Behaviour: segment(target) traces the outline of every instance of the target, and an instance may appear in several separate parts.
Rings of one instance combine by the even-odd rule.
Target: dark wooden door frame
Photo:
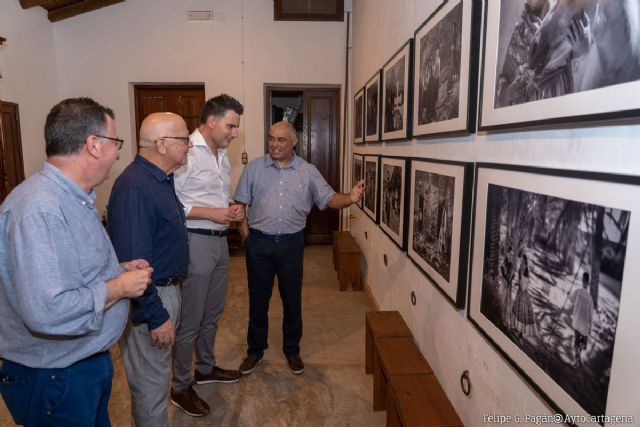
[[[5,151],[1,153],[0,160],[3,174],[0,174],[0,185],[3,189],[0,192],[0,204],[3,198],[7,196],[12,189],[25,179],[23,154],[22,147],[19,108],[17,103],[8,102],[0,100],[0,111],[4,111],[4,107],[8,107],[10,114],[14,114],[15,123],[10,124],[2,123],[1,113],[0,116],[0,148]],[[8,131],[14,130],[13,135],[8,136],[11,142],[11,148],[9,140],[5,140],[4,133],[8,128]],[[11,158],[11,170],[9,166],[9,158]],[[12,175],[9,174],[13,171]]]
[[[265,107],[270,104],[269,95],[269,91],[300,92],[318,90],[336,90],[338,93],[338,100],[340,101],[342,94],[340,85],[318,84],[294,84],[272,83],[265,83],[263,88],[264,100],[263,104],[264,108],[264,154],[268,152],[267,142],[270,125],[271,113],[271,109]],[[336,116],[336,125],[337,129],[336,142],[336,156],[338,167],[337,174],[335,178],[336,182],[334,190],[340,191],[342,182],[342,175],[340,172],[342,163],[341,154],[341,121],[340,110]],[[338,111],[342,105],[338,102]],[[306,141],[299,141],[299,143],[306,143]]]
[[[274,83],[264,83],[263,88],[263,95],[264,99],[263,103],[264,109],[264,153],[267,154],[267,148],[268,134],[270,126],[271,110],[265,107],[270,104],[269,97],[269,91],[272,90],[289,92],[294,92],[298,91],[303,92],[306,90],[320,90],[325,89],[338,91],[338,99],[342,100],[341,85],[319,84],[296,84]],[[338,145],[337,157],[340,165],[340,138],[341,122],[340,111],[338,111],[337,120],[337,125],[338,133],[336,142]],[[338,182],[341,179],[339,175]],[[338,107],[340,109],[340,101]]]

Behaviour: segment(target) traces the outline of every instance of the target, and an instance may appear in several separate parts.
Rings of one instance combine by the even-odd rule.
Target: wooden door
[[[140,126],[144,118],[150,114],[156,112],[172,112],[180,115],[186,122],[189,132],[193,132],[200,124],[200,112],[205,102],[205,98],[204,85],[135,85],[134,90],[136,114],[136,139],[139,140],[139,132]]]
[[[330,186],[336,190],[340,190],[339,173],[340,162],[339,153],[339,109],[340,89],[336,87],[328,88],[302,87],[282,87],[267,87],[267,105],[265,106],[267,115],[265,135],[268,135],[268,130],[271,124],[282,119],[273,115],[272,97],[282,93],[290,94],[299,92],[302,97],[302,107],[294,123],[299,139],[296,153],[310,163],[316,166]],[[310,244],[332,244],[332,231],[337,230],[339,225],[339,215],[338,211],[328,208],[323,211],[319,210],[314,206],[307,220],[307,225],[305,231],[305,243]],[[265,138],[265,153],[267,151]]]
[[[20,126],[18,105],[14,103],[4,102],[0,102],[0,202],[21,182],[25,179],[23,161],[21,142]]]

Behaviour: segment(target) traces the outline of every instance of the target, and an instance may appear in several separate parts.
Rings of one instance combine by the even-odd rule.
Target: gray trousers
[[[119,342],[128,383],[131,391],[132,425],[139,427],[169,427],[167,408],[169,392],[171,348],[161,350],[151,345],[150,335],[147,324],[142,324],[135,327],[130,321],[123,336]],[[156,287],[162,303],[168,312],[175,328],[179,326],[180,304],[180,290],[179,286]]]
[[[183,391],[192,384],[192,358],[195,347],[195,369],[202,374],[210,374],[216,364],[214,347],[218,321],[222,314],[226,299],[229,262],[229,254],[227,241],[225,237],[206,236],[193,233],[189,233],[189,254],[190,258],[187,278],[182,286],[181,294],[182,298],[181,321],[180,326],[177,331],[173,357],[173,386],[176,391]]]

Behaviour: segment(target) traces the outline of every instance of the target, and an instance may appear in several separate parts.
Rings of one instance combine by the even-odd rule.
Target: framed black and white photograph
[[[411,74],[413,69],[412,64],[413,39],[409,39],[393,56],[382,68],[382,80],[383,84],[382,105],[382,135],[381,140],[385,141],[398,140],[403,140],[411,138],[411,111],[413,106],[409,99],[413,92],[411,87],[412,81]]]
[[[381,174],[380,219],[379,226],[402,250],[406,250],[407,210],[405,209],[406,199],[407,166],[408,160],[404,158],[382,156],[380,159],[380,168]]]
[[[353,133],[354,131],[353,140],[354,144],[364,143],[364,86],[355,94],[353,108],[354,108],[353,115]]]
[[[374,75],[365,85],[365,142],[379,142],[380,134],[380,94],[381,72],[379,69]]]
[[[460,308],[464,307],[466,292],[469,252],[471,198],[473,173],[473,163],[467,163],[427,159],[412,159],[411,163],[410,176],[410,191],[408,241],[408,255],[424,272],[454,306]]]
[[[450,134],[467,134],[475,131],[479,48],[481,21],[481,2],[453,0],[444,3],[415,31],[414,39],[413,136],[440,136]]]
[[[638,415],[637,398],[631,404],[625,394],[636,388],[640,377],[637,363],[640,352],[637,343],[637,311],[640,301],[638,256],[640,249],[637,233],[640,226],[640,178],[575,171],[565,171],[508,165],[478,164],[476,175],[476,195],[468,317],[487,339],[558,413],[578,417],[568,424],[584,425],[603,424],[605,415]],[[625,329],[625,317],[632,321]]]
[[[379,156],[373,156],[365,155],[364,160],[363,171],[365,183],[365,188],[362,202],[364,211],[374,222],[378,223],[378,189],[379,181],[378,177],[379,163]]]
[[[505,1],[487,0],[485,15],[485,41],[483,59],[481,113],[478,127],[482,130],[491,130],[540,126],[550,126],[583,122],[595,122],[618,118],[638,117],[640,113],[640,50],[638,46],[640,27],[640,8],[632,1],[573,0],[541,1],[532,2],[523,0]]]
[[[353,156],[352,179],[351,187],[355,186],[359,181],[363,179],[363,166],[364,160],[363,155],[355,153]],[[358,205],[362,210],[363,199],[361,199]]]

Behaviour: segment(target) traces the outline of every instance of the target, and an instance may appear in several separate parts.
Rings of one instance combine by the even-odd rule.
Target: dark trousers
[[[0,391],[7,407],[12,415],[15,423],[29,427],[45,426],[50,427],[106,427],[111,426],[108,413],[108,404],[111,392],[113,369],[110,353],[104,352],[75,363],[66,368],[49,369],[41,368],[31,368],[5,359],[0,370]]]
[[[268,346],[268,310],[275,276],[278,276],[279,292],[282,300],[284,316],[282,325],[283,341],[283,352],[287,355],[294,355],[300,352],[300,340],[302,336],[301,291],[303,273],[304,239],[303,234],[290,240],[279,242],[268,240],[251,232],[245,241],[249,291],[249,324],[247,337],[248,349],[247,353],[260,357]]]

